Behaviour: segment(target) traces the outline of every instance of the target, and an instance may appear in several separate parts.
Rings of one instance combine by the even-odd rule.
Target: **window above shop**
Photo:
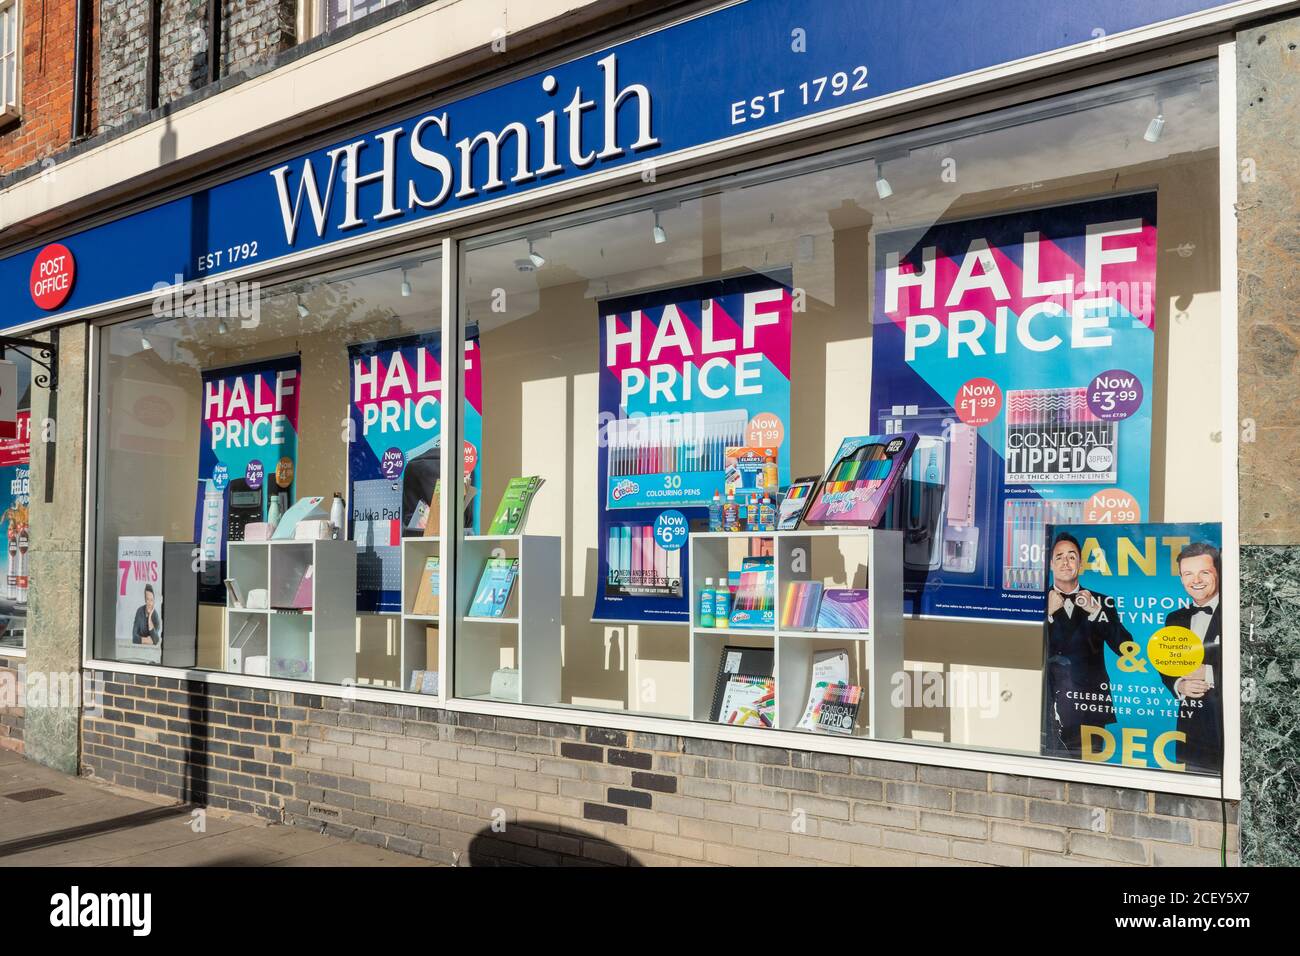
[[[20,70],[21,42],[20,0],[0,0],[0,122],[19,116],[21,97],[21,74]]]
[[[369,15],[388,7],[394,6],[401,0],[299,0],[299,5],[301,20],[305,28],[302,38],[307,39],[357,22]]]

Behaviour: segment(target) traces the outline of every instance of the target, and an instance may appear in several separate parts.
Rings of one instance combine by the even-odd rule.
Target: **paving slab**
[[[133,867],[298,866],[320,867],[435,866],[433,862],[303,829],[272,823],[259,817],[208,808],[197,818],[192,807],[50,770],[7,751],[0,751],[0,867],[115,866]],[[29,802],[14,801],[9,795],[42,788],[58,792]]]

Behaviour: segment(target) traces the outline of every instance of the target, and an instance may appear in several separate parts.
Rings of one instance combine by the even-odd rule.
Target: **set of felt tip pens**
[[[1081,500],[1047,500],[1037,499],[1022,501],[1007,500],[1004,504],[1004,526],[1003,589],[1017,591],[1042,591],[1045,586],[1045,568],[1051,556],[1047,552],[1046,530],[1049,525],[1082,523],[1085,502]]]
[[[743,425],[725,429],[706,429],[703,434],[687,435],[680,423],[665,423],[662,427],[637,431],[624,436],[624,440],[609,446],[609,473],[611,477],[676,472],[701,472],[722,471],[725,467],[727,448],[736,445],[743,437]]]
[[[612,526],[608,531],[606,592],[614,594],[678,596],[682,594],[681,550],[667,550],[659,546],[655,539],[653,524]]]
[[[1086,388],[1071,387],[1010,391],[1007,396],[1005,455],[1006,480],[1010,483],[1027,483],[1043,481],[1095,481],[1116,480],[1117,422],[1100,420],[1089,407]]]
[[[836,464],[823,488],[823,494],[846,491],[856,488],[863,488],[870,490],[888,477],[894,463],[886,456],[885,447],[879,444],[867,444],[859,448]]]
[[[616,477],[663,473],[720,472],[726,468],[726,449],[743,443],[747,419],[743,409],[718,413],[691,413],[679,415],[622,419],[611,422],[607,430],[609,477]]]

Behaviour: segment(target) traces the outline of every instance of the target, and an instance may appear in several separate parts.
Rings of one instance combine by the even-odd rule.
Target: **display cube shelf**
[[[841,648],[849,654],[849,681],[864,688],[864,699],[853,735],[889,739],[902,738],[904,711],[891,705],[892,679],[903,670],[901,531],[862,529],[803,529],[794,531],[738,532],[693,532],[689,539],[691,637],[690,654],[695,720],[714,721],[710,710],[724,646],[767,648],[773,650],[776,685],[776,727],[793,731],[805,711],[811,686],[813,662],[818,652]],[[727,573],[755,550],[771,553],[775,565],[773,628],[706,628],[698,625],[699,593],[706,578],[727,580]],[[818,581],[829,587],[867,588],[871,626],[866,629],[796,629],[780,627],[783,591],[791,581]]]
[[[267,608],[234,607],[227,599],[222,657],[226,667],[273,677],[340,684],[356,680],[355,592],[356,554],[354,542],[333,540],[277,540],[228,543],[228,576],[236,581],[246,603],[252,590],[266,590],[268,597]],[[303,583],[310,569],[310,579]]]
[[[438,671],[438,694],[428,696],[438,701],[444,700],[446,681],[442,666],[441,636],[442,607],[441,586],[437,613],[415,614],[413,610],[427,558],[441,556],[441,538],[436,536],[403,538],[401,542],[401,570],[402,592],[401,629],[399,653],[399,670],[400,690],[411,690],[411,679],[415,671]]]
[[[480,535],[463,537],[458,555],[456,610],[459,631],[454,657],[456,696],[474,699],[504,699],[531,704],[559,704],[561,691],[561,549],[559,536],[521,535]],[[518,576],[502,618],[470,617],[468,613],[486,560],[496,557],[519,558]],[[516,698],[493,698],[490,694],[493,672],[508,664],[519,670],[520,695]]]

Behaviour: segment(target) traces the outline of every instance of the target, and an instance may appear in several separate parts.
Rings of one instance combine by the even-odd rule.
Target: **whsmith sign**
[[[0,261],[0,288],[5,289],[5,327],[149,293],[160,282],[198,279],[508,196],[738,137],[830,110],[1066,48],[1101,49],[1121,34],[1161,24],[1171,30],[1220,23],[1279,4],[1193,0],[958,0],[936,6],[932,0],[747,0],[454,102],[438,105],[411,118],[78,233],[55,237],[76,264],[75,282],[58,297],[33,296],[29,286],[40,246]]]

